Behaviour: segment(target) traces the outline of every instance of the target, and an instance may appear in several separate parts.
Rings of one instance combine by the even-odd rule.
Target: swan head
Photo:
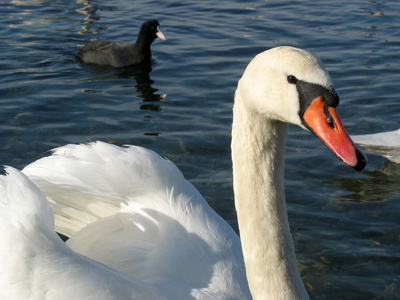
[[[304,50],[287,46],[283,46],[268,50],[256,56],[249,64],[239,82],[236,97],[244,99],[243,104],[246,110],[260,114],[271,120],[295,124],[314,133],[336,156],[355,169],[360,171],[365,167],[367,160],[365,155],[353,142],[344,128],[336,111],[339,101],[339,97],[335,90],[330,76],[320,61],[312,54]]]

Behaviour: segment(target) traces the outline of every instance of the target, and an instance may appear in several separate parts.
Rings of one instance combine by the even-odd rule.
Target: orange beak
[[[344,162],[358,171],[363,170],[367,162],[367,159],[364,153],[356,146],[347,133],[343,126],[335,108],[327,106],[324,101],[322,95],[313,100],[304,113],[303,120],[306,124],[305,125],[338,157]]]

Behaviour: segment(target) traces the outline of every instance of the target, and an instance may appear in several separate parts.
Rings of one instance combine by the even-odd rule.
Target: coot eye
[[[297,82],[297,78],[295,76],[291,75],[290,74],[287,78],[288,82],[291,84],[296,84]]]

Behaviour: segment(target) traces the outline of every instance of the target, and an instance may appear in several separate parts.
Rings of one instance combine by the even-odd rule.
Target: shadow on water
[[[89,0],[90,1],[84,1],[83,4],[85,6],[77,8],[76,11],[85,15],[84,21],[83,22],[84,24],[79,32],[82,34],[96,34],[101,32],[107,30],[107,28],[103,26],[97,27],[97,28],[94,26],[96,22],[100,20],[100,16],[96,15],[98,10],[102,10],[102,6],[99,6],[90,2],[93,2]]]
[[[165,101],[167,94],[159,94],[157,89],[153,87],[154,81],[149,77],[152,70],[152,62],[148,62],[137,66],[130,66],[122,68],[117,68],[110,66],[86,64],[90,70],[91,76],[87,81],[97,81],[119,79],[129,79],[133,77],[136,81],[136,85],[134,85],[140,97],[145,103],[140,106],[141,110],[161,111],[163,107],[159,104],[154,104]],[[94,91],[87,90],[84,92],[92,92]]]
[[[397,137],[395,137],[394,140],[390,141],[393,143],[397,143],[392,146],[374,145],[363,145],[361,144],[364,148],[368,150],[376,153],[389,159],[389,160],[397,163],[400,164],[400,145],[398,145],[399,141],[398,142]]]
[[[340,196],[343,201],[359,202],[378,201],[383,201],[389,198],[398,197],[400,196],[399,186],[400,180],[400,164],[387,160],[376,169],[366,171],[364,173],[367,177],[359,178],[341,178],[337,181],[337,185],[342,189],[347,190],[349,194]]]

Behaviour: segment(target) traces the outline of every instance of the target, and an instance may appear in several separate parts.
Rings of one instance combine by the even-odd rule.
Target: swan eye
[[[296,84],[298,80],[297,79],[295,76],[291,75],[290,75],[286,77],[288,78],[287,79],[290,84]]]

